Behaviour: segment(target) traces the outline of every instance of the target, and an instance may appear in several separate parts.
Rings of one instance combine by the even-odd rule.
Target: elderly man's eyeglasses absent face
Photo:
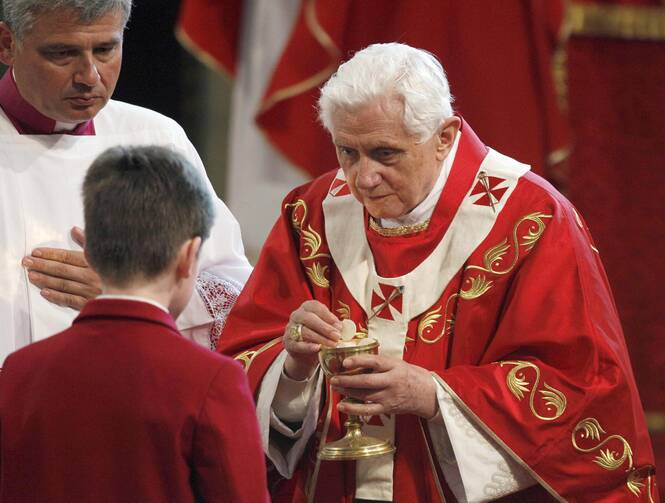
[[[380,100],[351,109],[337,109],[332,116],[333,129],[332,133],[339,163],[345,174],[352,194],[360,201],[374,218],[398,218],[408,213],[426,198],[436,182],[443,161],[449,152],[459,127],[459,119],[454,117],[445,122],[441,131],[425,142],[418,144],[418,139],[405,128],[403,118],[403,104],[399,99],[394,98]]]
[[[121,12],[111,12],[88,24],[80,23],[76,11],[65,10],[45,13],[38,17],[32,28],[19,41],[6,25],[0,25],[0,58],[5,64],[12,65],[18,89],[23,98],[44,115],[54,120],[72,123],[80,122],[93,118],[105,105],[113,93],[120,71],[122,56],[123,17]]]

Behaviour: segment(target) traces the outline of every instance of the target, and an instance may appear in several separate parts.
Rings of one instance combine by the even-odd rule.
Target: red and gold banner
[[[234,76],[236,67],[236,58],[242,22],[242,0],[183,0],[176,29],[176,34],[180,42],[204,62],[212,67],[220,70],[229,75]]]

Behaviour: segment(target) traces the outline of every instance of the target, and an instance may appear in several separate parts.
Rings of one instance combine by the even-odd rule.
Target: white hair
[[[123,28],[129,19],[133,0],[2,0],[2,13],[5,22],[11,29],[19,41],[31,30],[38,17],[44,13],[70,9],[78,13],[80,22],[85,24],[93,22],[110,12],[121,11]]]
[[[404,124],[407,130],[423,142],[432,137],[444,121],[453,115],[452,104],[453,99],[443,67],[435,56],[427,51],[399,43],[372,44],[355,54],[351,59],[341,65],[321,89],[321,95],[318,102],[319,117],[323,125],[328,131],[332,133],[332,115],[337,108],[348,109],[368,104],[378,99],[395,97],[404,102]]]

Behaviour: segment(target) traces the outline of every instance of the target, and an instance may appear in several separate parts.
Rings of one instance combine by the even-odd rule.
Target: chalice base
[[[318,454],[318,458],[322,460],[353,460],[389,454],[395,451],[395,447],[388,441],[374,437],[364,435],[358,426],[358,429],[350,427],[344,437],[339,440],[325,444]]]

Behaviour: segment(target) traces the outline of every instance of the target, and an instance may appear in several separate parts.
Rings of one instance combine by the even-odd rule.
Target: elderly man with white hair
[[[445,71],[433,55],[405,44],[373,44],[342,65],[321,90],[320,116],[336,147],[340,168],[290,192],[284,200],[281,216],[268,239],[256,267],[227,322],[220,349],[243,362],[255,392],[265,451],[274,466],[273,498],[275,502],[428,501],[639,501],[656,500],[652,450],[618,318],[596,248],[584,223],[570,203],[524,165],[485,146],[461,117],[454,115]],[[326,461],[316,455],[325,443],[341,438],[348,414],[365,416],[364,433],[392,442],[396,452],[352,461]],[[344,320],[352,320],[357,338],[370,337],[380,342],[380,354],[347,357],[343,367],[373,371],[324,380],[316,357],[322,346],[338,345]],[[339,402],[346,395],[360,403]]]

